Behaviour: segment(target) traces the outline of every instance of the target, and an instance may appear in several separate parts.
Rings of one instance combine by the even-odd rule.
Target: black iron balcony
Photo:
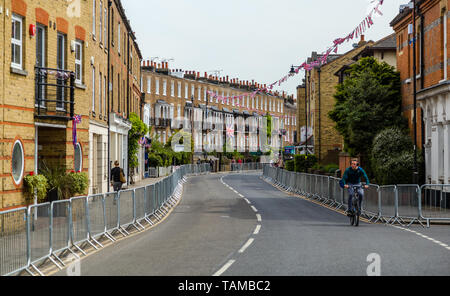
[[[155,118],[155,127],[160,128],[167,128],[167,127],[171,126],[171,119],[163,118]]]
[[[75,73],[71,71],[54,69],[49,68],[35,67],[35,118],[46,119],[71,120],[74,116],[74,107]]]

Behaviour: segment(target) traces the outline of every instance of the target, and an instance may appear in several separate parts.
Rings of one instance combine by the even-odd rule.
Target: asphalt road
[[[167,219],[155,228],[119,242],[81,260],[81,275],[120,275],[198,276],[220,275],[233,276],[310,275],[366,275],[370,273],[385,275],[450,275],[450,226],[433,226],[428,230],[417,225],[407,230],[396,227],[361,222],[359,227],[350,227],[348,218],[342,214],[280,191],[260,179],[260,173],[223,175],[215,174],[190,178],[185,185],[182,200]],[[56,275],[66,275],[65,269]]]

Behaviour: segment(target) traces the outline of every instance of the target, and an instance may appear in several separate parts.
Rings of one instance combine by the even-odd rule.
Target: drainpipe
[[[110,101],[110,91],[111,93],[110,84],[110,60],[111,28],[111,23],[110,18],[111,14],[110,12],[112,4],[112,0],[109,0],[108,3],[108,50],[107,77],[107,108],[108,132],[108,147],[107,168],[108,172],[107,189],[108,193],[110,191],[111,165],[110,159],[111,157],[110,152],[111,148],[110,121],[110,112],[111,108]]]
[[[129,81],[130,63],[130,32],[128,32],[127,45],[127,84],[127,117],[129,120],[130,112],[130,92]]]
[[[130,89],[129,82],[130,62],[130,32],[128,32],[127,35],[128,36],[127,41],[127,57],[126,61],[127,69],[127,80],[126,84],[127,90],[126,88],[127,98],[126,96],[127,103],[126,101],[127,109],[127,118],[129,121],[130,113]],[[128,159],[127,160],[127,174],[128,184],[132,184],[133,180],[130,179],[130,170],[129,159]],[[128,148],[127,146],[127,155],[126,157],[128,158]],[[127,144],[129,140],[128,137],[128,133],[127,135]]]
[[[424,68],[424,44],[425,46],[424,37],[424,16],[422,12],[420,11],[420,7],[418,7],[417,10],[419,16],[421,25],[420,28],[420,56],[420,63],[421,83],[421,89],[424,89],[424,75],[425,77]],[[446,80],[447,76],[446,70],[444,74],[444,80],[445,78]],[[445,62],[444,65],[444,69],[448,68],[447,67]],[[445,16],[444,21],[446,24],[446,18]],[[445,54],[444,61],[446,61],[446,56]],[[446,31],[444,37],[447,38],[446,35]],[[444,48],[445,52],[446,50],[446,45]],[[446,25],[444,25],[445,27],[446,29]]]
[[[319,66],[318,71],[318,90],[319,88],[318,96],[318,100],[319,118],[318,122],[319,136],[318,140],[319,142],[319,147],[318,160],[320,163],[321,159],[321,66]]]
[[[305,129],[306,127],[305,134],[305,146],[306,150],[305,151],[306,157],[308,154],[308,145],[307,147],[308,139],[308,114],[307,105],[308,107],[307,100],[307,71],[305,71]],[[305,172],[306,174],[306,171]]]
[[[412,14],[413,20],[413,113],[414,135],[414,158],[413,177],[413,181],[416,185],[418,183],[418,179],[417,156],[417,93],[416,95],[417,90],[417,86],[416,71],[417,73],[416,64],[416,43],[417,39],[416,32],[416,15],[417,11],[416,0],[413,0],[413,16]],[[423,73],[422,74],[422,81],[423,79]]]

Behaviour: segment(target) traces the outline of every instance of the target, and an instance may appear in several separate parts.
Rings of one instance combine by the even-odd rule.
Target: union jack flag
[[[75,115],[73,118],[73,126],[72,130],[73,136],[73,145],[75,146],[77,143],[77,124],[80,124],[82,120],[82,119],[81,115]]]
[[[229,124],[227,124],[226,129],[226,133],[227,137],[234,137],[234,129],[233,125]]]
[[[80,124],[82,120],[82,119],[81,115],[75,115],[73,118],[74,121],[78,124]]]

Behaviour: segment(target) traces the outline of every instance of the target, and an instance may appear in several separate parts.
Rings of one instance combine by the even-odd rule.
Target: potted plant
[[[40,173],[45,176],[48,181],[49,189],[47,193],[47,201],[52,202],[57,200],[64,199],[64,195],[65,181],[66,170],[65,166],[58,165],[54,166],[49,166],[43,161],[41,165]]]
[[[65,176],[65,183],[63,191],[64,191],[63,194],[66,199],[73,197],[77,195],[81,195],[85,194],[89,184],[89,180],[87,174],[83,172],[79,172],[71,171],[70,173]]]
[[[25,194],[27,204],[33,203],[36,195],[37,199],[38,203],[44,202],[47,196],[47,192],[49,188],[49,184],[47,178],[43,175],[35,175],[32,171],[29,175],[24,178],[24,182]]]

